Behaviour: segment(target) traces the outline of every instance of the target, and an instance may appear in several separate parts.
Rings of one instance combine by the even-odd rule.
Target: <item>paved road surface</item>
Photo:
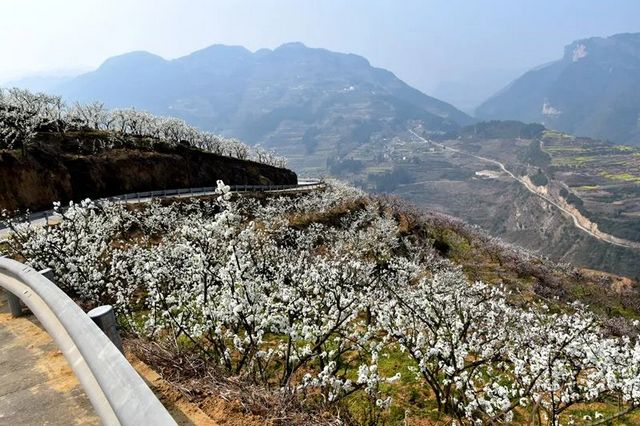
[[[99,420],[95,414],[88,399],[65,359],[49,336],[40,326],[32,315],[13,319],[10,315],[4,293],[0,288],[0,425],[15,426],[50,425],[54,426],[81,425],[100,425]]]

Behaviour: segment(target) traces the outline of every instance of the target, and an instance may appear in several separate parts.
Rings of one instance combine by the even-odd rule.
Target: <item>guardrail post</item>
[[[17,317],[22,315],[23,313],[22,305],[20,299],[12,293],[7,290],[4,290],[5,294],[7,298],[10,310],[12,317]],[[0,256],[0,258],[6,258],[6,256]]]
[[[23,311],[21,302],[19,298],[9,291],[5,290],[5,292],[8,302],[11,314],[13,318],[23,315]]]
[[[111,305],[104,305],[93,309],[87,313],[88,315],[94,322],[105,334],[118,349],[122,353],[124,353],[122,343],[122,341],[117,328],[117,324],[115,314]]]
[[[18,317],[23,315],[24,313],[21,300],[16,296],[12,293],[6,290],[5,289],[5,294],[6,294],[12,317]],[[39,272],[43,276],[53,282],[53,269],[47,268]]]
[[[54,273],[52,269],[50,268],[46,268],[38,272],[50,281],[54,282]]]

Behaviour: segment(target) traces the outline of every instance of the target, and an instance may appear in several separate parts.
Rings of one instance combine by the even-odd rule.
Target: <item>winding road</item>
[[[202,187],[200,188],[191,188],[142,192],[125,194],[95,200],[99,202],[108,201],[117,203],[128,204],[146,202],[156,199],[171,198],[186,198],[196,196],[205,196],[217,194],[216,187]],[[321,188],[325,185],[323,181],[318,179],[304,179],[293,185],[230,185],[232,193],[262,192],[275,193],[297,192],[313,190]],[[45,226],[51,223],[56,223],[61,219],[61,215],[53,210],[31,213],[28,222],[32,225]],[[8,239],[12,233],[11,229],[7,227],[0,227],[0,243],[4,240]]]
[[[627,248],[640,249],[640,243],[635,242],[622,239],[600,231],[594,231],[583,225],[577,215],[556,202],[552,199],[539,192],[526,181],[508,170],[504,164],[496,160],[476,155],[438,143],[426,139],[418,134],[414,130],[409,130],[410,133],[422,141],[436,145],[447,150],[465,155],[496,165],[505,173],[510,177],[523,185],[528,191],[552,205],[572,218],[574,226],[580,230],[601,241],[614,245]]]

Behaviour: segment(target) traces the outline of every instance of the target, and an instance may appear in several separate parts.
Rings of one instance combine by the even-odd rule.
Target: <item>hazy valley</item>
[[[637,149],[568,136],[515,122],[493,122],[463,129],[458,136],[427,141],[409,131],[380,145],[366,145],[351,153],[346,160],[332,164],[333,172],[371,191],[389,192],[431,209],[436,209],[478,225],[493,234],[557,260],[638,277],[640,268],[634,260],[639,253],[638,220],[638,188]],[[497,162],[503,163],[507,171],[501,168]],[[585,154],[592,156],[585,161]]]

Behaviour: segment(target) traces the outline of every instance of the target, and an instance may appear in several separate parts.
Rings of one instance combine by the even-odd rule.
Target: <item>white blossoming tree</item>
[[[596,402],[611,407],[606,413],[592,412],[578,421],[605,424],[635,411],[640,403],[640,345],[635,340],[608,336],[601,330],[599,318],[579,304],[548,308],[539,301],[517,306],[505,288],[480,282],[470,282],[459,268],[401,231],[398,219],[386,203],[332,181],[325,190],[301,196],[275,196],[263,199],[236,196],[220,181],[217,196],[210,200],[168,204],[153,202],[135,210],[119,204],[84,202],[66,209],[61,225],[45,228],[13,223],[15,235],[9,242],[11,253],[20,255],[34,266],[53,268],[59,286],[88,304],[112,303],[126,329],[147,339],[172,341],[179,349],[192,351],[217,369],[300,399],[333,406],[355,399],[366,402],[366,423],[376,423],[393,407],[396,388],[412,386],[432,401],[442,417],[461,424],[557,424],[574,422],[572,409]],[[404,362],[402,369],[391,369],[384,361],[392,356]]]
[[[22,149],[23,153],[39,132],[50,127],[60,132],[72,129],[103,131],[112,132],[116,137],[143,145],[147,145],[160,141],[173,146],[183,143],[219,155],[246,160],[250,159],[276,167],[286,167],[286,159],[270,151],[258,147],[255,151],[238,139],[226,138],[201,131],[177,118],[155,116],[149,113],[131,108],[123,108],[108,110],[100,101],[83,105],[78,103],[68,108],[60,97],[13,88],[14,89],[0,89],[0,149]],[[101,144],[100,149],[112,148],[114,144],[108,141]],[[91,138],[91,143],[95,144],[95,138]]]

